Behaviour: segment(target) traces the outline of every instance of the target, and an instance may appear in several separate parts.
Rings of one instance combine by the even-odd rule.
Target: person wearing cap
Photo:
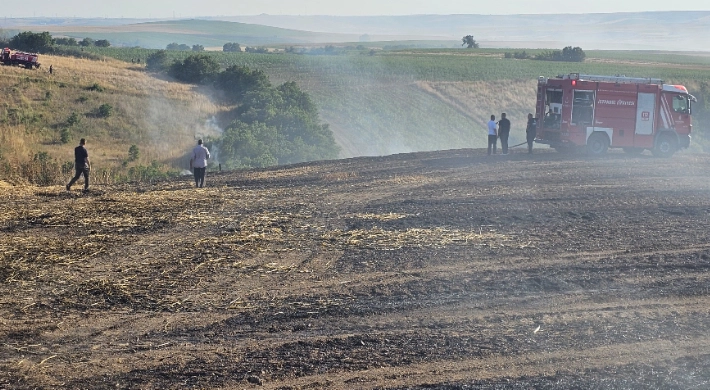
[[[203,145],[202,139],[198,139],[198,145],[192,150],[192,156],[190,160],[190,165],[193,170],[195,182],[197,188],[204,188],[205,174],[207,165],[207,161],[210,157],[210,153],[208,149]]]

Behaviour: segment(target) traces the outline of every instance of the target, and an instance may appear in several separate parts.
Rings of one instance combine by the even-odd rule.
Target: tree
[[[166,46],[166,50],[175,51],[187,51],[191,50],[190,46],[189,46],[185,44],[179,44],[174,42],[172,43],[171,43]]]
[[[54,41],[49,32],[33,33],[29,31],[25,31],[18,34],[9,40],[10,46],[16,49],[32,52],[46,52],[51,51]]]
[[[562,51],[562,61],[573,62],[583,62],[586,57],[586,55],[583,50],[579,47],[575,47],[567,46]]]
[[[158,72],[166,70],[168,67],[168,54],[166,50],[159,50],[149,55],[146,59],[146,66],[148,70]]]
[[[270,129],[275,129],[275,138],[264,142],[270,145],[277,144],[276,148],[269,148],[269,154],[277,159],[278,164],[284,164],[332,158],[336,158],[339,150],[336,144],[332,133],[327,124],[321,124],[316,107],[305,92],[302,92],[294,82],[288,82],[276,88],[268,88],[250,91],[245,94],[241,104],[236,111],[239,123],[250,125],[261,124]]]
[[[223,47],[223,52],[241,52],[241,47],[239,43],[225,43]]]
[[[215,83],[215,87],[224,91],[228,99],[235,103],[240,102],[247,92],[266,89],[272,87],[266,73],[260,70],[253,70],[247,67],[234,65],[229,67],[218,75]]]
[[[195,52],[200,52],[205,50],[204,46],[202,45],[197,44],[192,46],[192,51]]]
[[[170,67],[168,74],[180,81],[197,84],[203,83],[217,75],[220,69],[220,64],[210,56],[203,54],[189,55],[183,62],[175,61]]]
[[[104,39],[102,40],[98,40],[95,42],[95,46],[100,47],[110,47],[111,45],[109,41]]]
[[[69,37],[66,37],[62,38],[55,38],[55,44],[59,45],[70,46],[78,46],[79,44],[76,40],[75,38]]]
[[[89,47],[94,45],[94,40],[91,38],[87,37],[80,41],[79,44],[80,46],[85,47]]]
[[[462,46],[466,45],[468,49],[469,48],[479,48],[479,44],[475,41],[473,36],[471,35],[467,35],[462,38]]]
[[[534,57],[536,60],[553,61],[576,62],[583,62],[586,57],[586,55],[583,50],[579,47],[573,47],[569,46],[560,51],[561,50],[548,51],[538,54]]]

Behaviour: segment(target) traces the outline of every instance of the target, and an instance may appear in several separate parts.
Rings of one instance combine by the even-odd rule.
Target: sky
[[[114,18],[185,18],[205,16],[232,16],[255,15],[264,13],[274,15],[401,15],[424,14],[533,14],[556,13],[603,13],[618,12],[710,10],[710,0],[687,0],[680,2],[664,0],[605,0],[583,1],[557,0],[536,1],[526,0],[485,1],[477,0],[296,0],[205,0],[198,1],[176,0],[171,1],[155,0],[3,0],[2,15],[9,18],[28,17],[91,17]]]

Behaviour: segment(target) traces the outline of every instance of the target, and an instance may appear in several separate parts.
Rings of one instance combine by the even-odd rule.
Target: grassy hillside
[[[95,171],[97,179],[137,165],[149,165],[154,161],[161,165],[176,166],[185,165],[182,158],[197,137],[211,131],[206,121],[219,110],[204,94],[190,86],[157,79],[126,63],[116,60],[94,61],[48,56],[40,56],[44,67],[38,71],[0,65],[0,92],[4,96],[0,106],[0,162],[6,172],[16,173],[21,163],[40,157],[55,160],[61,164],[73,160],[72,150],[81,138],[86,138],[93,165],[106,171]],[[128,155],[128,148],[134,144],[140,148],[140,158],[123,167]],[[110,117],[100,117],[97,109],[105,103],[112,107]],[[55,71],[51,75],[46,71],[50,63]]]

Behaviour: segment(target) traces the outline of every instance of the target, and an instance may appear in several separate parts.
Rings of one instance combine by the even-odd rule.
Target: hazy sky
[[[334,0],[202,0],[198,1],[176,0],[171,1],[153,0],[3,0],[2,17],[38,17],[42,16],[132,18],[185,18],[201,16],[217,16],[250,15],[265,13],[275,15],[399,15],[422,14],[522,14],[557,13],[592,13],[682,10],[710,10],[710,0],[688,0],[676,2],[667,0],[599,0],[588,1],[548,0],[544,1],[514,0],[493,1],[487,0]]]

